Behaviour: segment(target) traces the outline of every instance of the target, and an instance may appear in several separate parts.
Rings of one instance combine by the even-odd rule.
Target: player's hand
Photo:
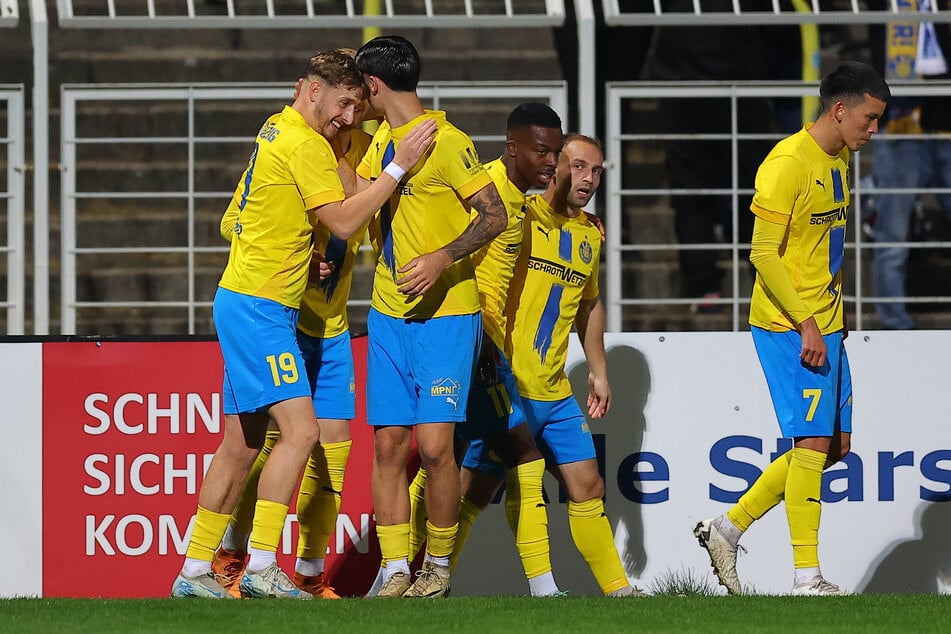
[[[822,367],[826,360],[827,349],[814,317],[809,317],[800,324],[800,331],[802,343],[800,358],[803,362],[812,367]]]
[[[444,248],[415,257],[397,271],[404,275],[397,280],[398,289],[401,293],[412,296],[418,296],[422,295],[433,287],[439,279],[442,273],[452,262],[451,258]]]
[[[401,167],[409,171],[414,167],[419,160],[429,149],[434,139],[437,126],[435,119],[427,118],[418,124],[398,143],[393,160]]]
[[[611,391],[606,377],[589,373],[588,380],[589,393],[587,401],[588,412],[588,416],[593,419],[599,419],[606,415],[610,409],[611,399]]]
[[[602,243],[606,241],[606,233],[604,224],[600,217],[595,214],[585,211],[585,214],[590,222],[599,230],[601,241]]]
[[[296,83],[294,89],[293,99],[296,101],[300,95],[304,80],[304,78],[299,78]]]
[[[311,280],[315,280],[322,282],[329,278],[335,267],[334,262],[328,262],[320,251],[313,249],[310,264],[310,276]]]
[[[843,332],[842,330],[843,337],[843,341],[848,338],[849,334],[849,320],[847,312],[843,311]]]

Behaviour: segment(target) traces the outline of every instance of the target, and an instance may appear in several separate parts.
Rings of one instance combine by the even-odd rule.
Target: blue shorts
[[[469,441],[492,438],[527,421],[510,364],[500,350],[499,362],[496,366],[497,382],[490,385],[485,383],[477,378],[473,380],[469,397],[466,421],[456,426],[456,433],[464,440]]]
[[[213,306],[213,317],[224,362],[223,409],[225,414],[251,413],[273,404],[293,398],[311,396],[302,356],[296,339],[296,327],[298,311],[274,301],[238,293],[218,287]]]
[[[587,421],[574,397],[570,396],[558,401],[544,401],[522,398],[525,413],[539,449],[548,464],[561,465],[595,458],[596,454],[594,445]],[[487,472],[504,479],[506,470],[505,466],[494,457],[485,443],[477,440],[471,443],[462,462],[463,466]]]
[[[813,368],[803,363],[799,357],[801,352],[801,336],[797,331],[772,332],[752,326],[753,341],[767,382],[774,407],[783,436],[788,438],[805,437],[831,437],[840,431],[851,433],[852,407],[852,383],[848,359],[841,331],[823,336],[827,349],[827,360],[821,368]]]
[[[451,422],[464,422],[475,363],[481,341],[482,327],[480,314],[438,317],[424,320],[401,319],[384,315],[371,308],[368,315],[367,406],[367,422],[373,426],[410,426],[422,423]]]
[[[353,357],[349,331],[330,338],[314,337],[298,330],[297,339],[304,360],[315,411],[317,418],[328,419],[350,420],[356,417],[355,396],[355,378]]]

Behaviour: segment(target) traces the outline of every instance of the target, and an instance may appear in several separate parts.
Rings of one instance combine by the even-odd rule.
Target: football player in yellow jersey
[[[484,330],[478,372],[471,389],[466,422],[455,429],[462,443],[470,443],[468,456],[473,455],[471,466],[463,460],[459,529],[450,563],[454,568],[476,517],[491,501],[500,481],[504,481],[507,469],[513,479],[510,495],[506,499],[507,515],[522,519],[515,529],[516,542],[533,596],[547,596],[559,593],[552,574],[547,531],[547,516],[540,481],[528,474],[544,472],[544,460],[536,446],[525,416],[510,365],[503,352],[506,326],[506,303],[516,261],[521,248],[525,198],[529,188],[544,189],[553,178],[563,140],[560,118],[548,105],[529,101],[519,105],[509,115],[506,126],[506,144],[503,156],[485,165],[508,211],[508,225],[501,234],[472,256],[477,277]],[[414,556],[425,537],[425,510],[423,500],[426,470],[420,468],[410,487],[411,509],[410,555]],[[487,444],[500,460],[497,472],[486,474],[474,468],[483,452],[483,443]],[[379,576],[370,592],[371,597],[383,581]],[[475,484],[481,478],[491,478],[491,485]]]
[[[642,592],[628,583],[603,506],[604,485],[597,468],[595,449],[585,417],[572,393],[565,369],[569,336],[573,325],[578,331],[589,367],[588,416],[601,419],[610,407],[610,392],[603,341],[604,309],[599,296],[598,273],[602,230],[582,209],[599,187],[603,170],[603,156],[597,139],[571,133],[565,137],[556,173],[544,193],[527,198],[522,243],[507,301],[505,353],[511,363],[521,402],[535,440],[551,471],[568,493],[569,525],[576,546],[589,565],[603,593],[609,596],[643,596]],[[512,485],[526,486],[517,480],[533,480],[540,493],[543,468],[506,474],[486,445],[474,443],[464,462],[478,477],[472,478],[466,494],[475,500],[490,501],[505,480],[507,497],[520,494]],[[532,532],[529,524],[548,521],[542,513],[523,518],[524,509],[507,501],[506,513],[518,541],[522,532]],[[534,545],[548,558],[547,530],[536,526],[535,535],[541,535],[547,543]]]
[[[307,461],[297,500],[299,535],[294,580],[295,585],[318,599],[340,598],[326,578],[324,568],[326,548],[335,530],[351,442],[349,425],[355,414],[355,379],[346,307],[350,292],[353,268],[365,231],[360,229],[345,241],[336,237],[320,222],[315,229],[314,256],[310,277],[301,302],[297,336],[304,360],[321,437]],[[219,581],[233,596],[240,597],[239,583],[245,566],[260,473],[281,433],[271,424],[263,447],[251,470],[213,563],[213,571],[219,575]],[[358,127],[361,122],[373,114],[365,100],[355,111],[353,123],[340,128],[332,141],[335,149],[352,168],[358,166],[372,137]],[[221,233],[227,240],[231,239],[237,214],[230,211],[221,218]],[[338,49],[354,57],[354,49]],[[295,98],[303,83],[299,80]]]
[[[182,569],[170,591],[173,597],[232,598],[212,573],[212,561],[250,469],[261,449],[270,421],[282,432],[260,477],[247,568],[240,582],[241,595],[252,597],[312,598],[310,594],[299,590],[276,564],[276,554],[290,499],[319,434],[295,327],[310,265],[314,226],[320,220],[339,238],[347,238],[368,220],[393,192],[399,180],[392,171],[362,192],[346,198],[333,149],[328,141],[340,128],[353,123],[354,109],[365,98],[366,87],[352,57],[336,50],[312,56],[304,70],[305,83],[294,103],[268,119],[256,137],[249,162],[238,184],[230,205],[238,209],[229,257],[214,302],[215,324],[225,364],[223,388],[224,436],[206,473],[198,498],[198,507]],[[414,166],[433,141],[435,125],[427,121],[408,133],[396,153],[394,169]]]
[[[598,285],[601,232],[582,209],[599,188],[603,171],[603,155],[597,139],[570,133],[565,139],[555,178],[543,194],[530,197],[526,206],[522,249],[509,295],[506,347],[529,423],[550,470],[568,493],[568,513],[573,541],[590,568],[602,592],[608,596],[643,596],[642,592],[628,583],[603,506],[604,484],[598,470],[593,441],[584,416],[572,393],[565,371],[569,335],[573,325],[577,330],[589,368],[587,415],[598,420],[610,409],[611,399],[603,339],[604,313]]]
[[[848,594],[822,576],[817,553],[822,471],[845,456],[851,447],[852,389],[849,365],[843,342],[848,330],[843,306],[841,269],[850,199],[848,171],[849,151],[858,151],[878,130],[878,122],[891,95],[886,82],[870,67],[860,62],[844,62],[823,78],[820,85],[820,112],[816,121],[778,143],[759,166],[755,182],[756,190],[751,206],[755,219],[750,259],[757,272],[749,311],[752,335],[783,436],[793,439],[793,448],[772,462],[744,495],[724,515],[699,521],[693,532],[709,555],[714,572],[731,595],[743,593],[736,569],[736,547],[742,534],[770,509],[785,499],[795,570],[792,595],[822,596]]]
[[[372,482],[377,531],[386,570],[380,597],[441,597],[449,591],[449,559],[458,528],[460,481],[453,450],[454,423],[465,421],[467,401],[482,329],[479,298],[470,254],[487,244],[505,228],[508,216],[494,184],[485,171],[469,137],[446,120],[444,112],[424,110],[416,91],[421,65],[417,50],[407,39],[397,36],[380,36],[369,41],[358,50],[356,60],[368,86],[370,104],[386,116],[357,172],[361,183],[371,182],[393,168],[390,158],[405,141],[405,133],[420,121],[438,121],[436,141],[425,159],[401,178],[400,187],[379,212],[384,240],[376,268],[369,319],[367,407],[368,423],[374,427],[375,449]],[[422,465],[428,473],[425,502],[428,514],[425,567],[412,585],[409,572],[409,501],[406,463],[414,430]]]

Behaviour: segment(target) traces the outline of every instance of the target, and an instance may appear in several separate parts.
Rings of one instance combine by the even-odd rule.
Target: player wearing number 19
[[[759,518],[784,499],[794,558],[793,595],[829,596],[847,593],[821,576],[818,557],[818,530],[820,521],[822,472],[846,455],[850,448],[852,405],[851,377],[844,341],[848,329],[843,307],[841,272],[850,199],[848,171],[849,150],[858,151],[876,132],[891,92],[885,82],[869,65],[845,61],[823,79],[820,86],[820,113],[816,121],[778,143],[759,166],[751,209],[755,217],[750,258],[757,272],[750,307],[751,332],[783,435],[794,440],[793,449],[774,460],[732,508],[719,517],[702,520],[694,527],[694,534],[709,554],[715,573],[731,595],[743,592],[736,570],[736,548],[741,535]]]
[[[343,52],[329,51],[312,57],[304,69],[302,89],[292,104],[268,119],[258,134],[250,158],[230,204],[238,209],[229,258],[214,300],[214,320],[224,360],[223,405],[225,416],[224,436],[207,471],[198,498],[198,507],[183,567],[172,587],[172,597],[231,598],[211,570],[213,559],[249,471],[262,446],[269,421],[274,421],[281,434],[260,476],[247,570],[241,582],[242,595],[256,597],[312,598],[297,588],[276,564],[276,554],[291,497],[319,433],[295,327],[310,265],[314,227],[318,220],[343,240],[364,225],[394,190],[398,181],[390,172],[360,193],[346,199],[330,141],[339,129],[353,122],[355,107],[364,99],[366,87],[352,57]],[[413,167],[432,142],[436,125],[425,121],[405,137],[393,161],[401,170]]]

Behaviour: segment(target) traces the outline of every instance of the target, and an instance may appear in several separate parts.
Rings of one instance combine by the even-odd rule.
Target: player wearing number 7
[[[778,143],[758,168],[751,210],[756,215],[750,259],[756,269],[749,319],[755,347],[763,369],[783,436],[794,439],[794,448],[775,460],[726,514],[698,522],[693,533],[708,552],[715,573],[731,595],[743,592],[736,570],[736,548],[742,533],[779,502],[785,500],[795,568],[792,595],[822,596],[848,594],[822,577],[818,557],[818,533],[821,505],[822,471],[845,456],[850,449],[852,398],[850,369],[843,341],[848,332],[843,307],[841,266],[850,198],[848,172],[849,150],[858,151],[876,132],[891,91],[869,65],[846,61],[823,79],[820,86],[820,112],[817,121]]]

